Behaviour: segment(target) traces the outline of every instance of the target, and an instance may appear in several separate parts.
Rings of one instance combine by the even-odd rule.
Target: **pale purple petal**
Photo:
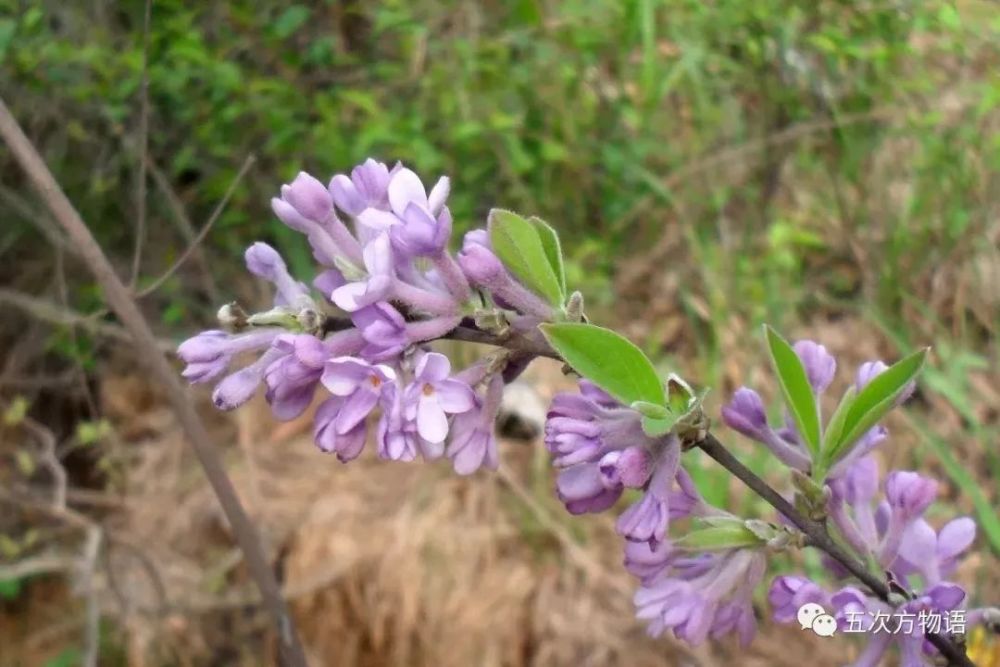
[[[438,402],[432,397],[421,396],[417,409],[417,426],[419,435],[426,440],[433,443],[438,443],[444,440],[448,432],[448,423],[446,414]]]
[[[440,382],[448,378],[451,371],[451,365],[449,359],[443,354],[432,352],[427,352],[418,361],[415,368],[415,376],[420,382],[435,383]]]
[[[407,205],[411,202],[416,203],[424,208],[428,208],[428,201],[425,189],[418,176],[411,170],[402,167],[391,179],[388,189],[388,196],[391,208],[397,215],[401,216]]]
[[[463,382],[455,380],[445,380],[435,385],[434,390],[438,403],[445,412],[452,414],[463,413],[473,408],[475,401],[475,394],[469,385]]]

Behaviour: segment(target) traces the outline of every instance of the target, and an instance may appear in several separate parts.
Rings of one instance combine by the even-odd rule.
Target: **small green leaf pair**
[[[558,310],[566,303],[567,293],[565,271],[560,242],[557,233],[549,224],[537,217],[526,218],[507,210],[493,209],[488,216],[488,230],[492,250],[513,275],[526,287],[540,296]]]
[[[812,476],[821,482],[834,463],[848,453],[850,447],[891,410],[923,367],[929,347],[911,354],[879,374],[859,391],[853,386],[847,390],[824,430],[821,425],[817,397],[813,394],[804,365],[790,344],[769,327],[765,325],[765,334],[773,366],[779,381],[783,396],[814,463]]]
[[[638,411],[643,416],[643,427],[648,435],[655,437],[669,433],[681,419],[699,409],[705,394],[696,395],[684,381],[672,373],[668,380],[666,392],[652,363],[638,347],[614,331],[586,323],[553,323],[541,325],[541,330],[550,344],[577,373],[591,381],[620,402]]]

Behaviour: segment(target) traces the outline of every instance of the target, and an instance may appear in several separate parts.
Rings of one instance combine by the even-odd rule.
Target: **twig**
[[[138,280],[141,266],[142,252],[146,234],[147,196],[147,166],[149,111],[149,93],[148,54],[152,4],[152,0],[146,0],[145,4],[142,41],[142,62],[140,92],[139,158],[139,167],[137,181],[137,217],[131,277],[129,283],[133,289]]]
[[[838,562],[884,602],[889,602],[890,590],[886,583],[874,575],[859,561],[845,552],[831,537],[824,524],[804,516],[763,480],[746,467],[721,444],[710,432],[696,445],[787,518],[806,535],[810,545],[826,553]],[[965,650],[943,634],[925,633],[926,637],[952,665],[963,667],[975,667],[966,655]]]
[[[93,581],[103,536],[103,530],[95,524],[88,529],[86,542],[83,552],[82,564],[80,571],[81,589],[86,601],[86,618],[84,640],[84,653],[81,663],[84,667],[96,667],[98,662],[100,643],[100,603],[96,588]]]
[[[91,334],[131,344],[132,338],[128,331],[117,325],[101,322],[94,317],[69,310],[49,301],[11,289],[0,287],[0,304],[6,304],[17,308],[42,321],[63,326],[78,326]],[[172,352],[177,348],[173,342],[162,339],[155,339],[156,349],[162,352]]]
[[[58,572],[65,572],[73,569],[76,564],[76,559],[60,555],[41,555],[20,560],[8,565],[0,565],[0,581],[15,580],[37,575]]]
[[[280,649],[286,664],[295,667],[306,667],[305,655],[286,604],[282,598],[277,581],[261,548],[256,528],[244,511],[234,488],[200,418],[171,366],[158,350],[156,338],[126,287],[119,278],[90,231],[60,187],[31,142],[25,135],[4,102],[0,99],[0,133],[57,221],[64,229],[101,286],[107,300],[133,338],[141,360],[163,389],[185,431],[226,516],[238,543],[244,553],[249,572],[261,591],[265,606],[271,612],[277,631]]]
[[[195,248],[192,252],[192,258],[200,271],[202,282],[202,287],[213,303],[220,301],[219,294],[213,275],[200,246],[196,245],[196,231],[183,202],[177,193],[164,172],[158,166],[151,156],[147,154],[147,167],[156,185],[172,213],[176,224],[185,242],[189,245],[195,244]]]
[[[52,501],[53,507],[59,510],[66,510],[67,484],[67,473],[58,456],[56,450],[57,445],[55,435],[46,427],[30,417],[24,416],[19,424],[31,432],[42,444],[42,459],[53,478]]]
[[[242,179],[256,161],[255,156],[251,154],[245,160],[239,171],[233,179],[223,197],[219,202],[208,220],[198,233],[191,241],[185,250],[165,272],[137,294],[139,298],[147,296],[155,291],[179,269],[195,251],[207,235],[225,208]]]

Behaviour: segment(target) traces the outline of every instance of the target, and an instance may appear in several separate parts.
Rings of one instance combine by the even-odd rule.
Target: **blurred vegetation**
[[[311,265],[306,244],[272,218],[267,200],[301,168],[325,178],[370,156],[407,162],[429,179],[446,172],[453,178],[451,205],[460,226],[479,225],[494,204],[543,215],[557,225],[573,258],[571,280],[600,304],[613,299],[610,281],[623,258],[643,258],[668,230],[680,233],[680,306],[689,318],[703,377],[717,386],[722,377],[720,331],[767,320],[783,326],[821,308],[860,310],[902,348],[944,337],[938,357],[980,367],[996,356],[997,300],[981,293],[996,255],[1000,137],[1000,78],[988,75],[997,65],[1000,17],[987,2],[861,2],[602,0],[437,3],[426,1],[280,3],[261,0],[203,4],[156,0],[148,39],[149,157],[165,182],[148,185],[149,238],[142,262],[147,285],[184,250],[193,227],[208,219],[249,154],[258,157],[203,246],[215,279],[227,283],[241,274],[240,252],[250,241],[264,237],[279,246],[302,276]],[[126,270],[134,238],[140,138],[144,2],[0,2],[0,57],[4,95],[103,244]],[[6,257],[30,257],[46,240],[34,230],[38,211],[25,203],[18,170],[3,156],[3,230],[0,247]],[[176,274],[147,302],[175,332],[209,318],[215,307],[191,269]],[[53,350],[90,364],[94,348],[86,337],[61,332],[50,341]],[[73,300],[81,311],[100,305],[92,285],[74,282]],[[961,406],[971,390],[958,375],[942,390]],[[23,259],[0,267],[5,283],[25,274]],[[193,223],[176,227],[177,200]],[[659,353],[655,324],[641,335]],[[972,292],[959,302],[935,291]]]

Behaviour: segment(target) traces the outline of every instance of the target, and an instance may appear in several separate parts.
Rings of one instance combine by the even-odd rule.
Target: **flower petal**
[[[432,352],[428,352],[421,357],[416,364],[415,373],[415,377],[422,382],[433,383],[440,382],[448,378],[451,368],[449,359],[443,354]]]
[[[418,176],[411,170],[403,168],[393,175],[388,188],[388,196],[391,208],[397,215],[401,216],[406,207],[410,202],[414,202],[425,208],[429,205],[425,189]]]
[[[448,379],[435,385],[435,392],[439,404],[445,412],[453,414],[463,413],[473,408],[475,404],[475,394],[469,385],[461,381]]]
[[[421,396],[417,410],[417,427],[419,435],[426,440],[433,443],[441,443],[448,434],[448,423],[446,414],[434,397]]]

